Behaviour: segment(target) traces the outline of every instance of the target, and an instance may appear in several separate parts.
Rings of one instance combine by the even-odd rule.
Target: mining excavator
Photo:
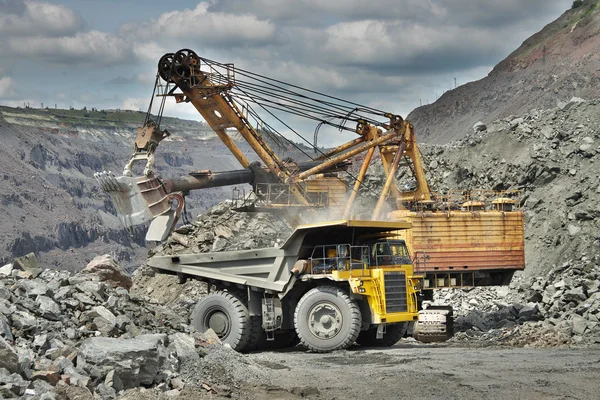
[[[515,272],[524,268],[523,216],[517,191],[478,191],[438,194],[430,190],[412,124],[397,115],[320,93],[201,57],[190,50],[184,49],[160,58],[153,98],[161,98],[158,117],[151,117],[152,100],[143,126],[138,129],[133,155],[120,177],[106,172],[96,174],[99,183],[111,196],[119,217],[127,228],[151,221],[146,238],[150,241],[163,241],[173,229],[182,212],[186,194],[195,189],[247,183],[251,185],[255,196],[251,202],[241,199],[239,210],[279,212],[293,226],[302,226],[311,216],[311,210],[326,209],[331,220],[352,221],[368,218],[375,227],[381,221],[392,221],[404,227],[395,231],[385,230],[371,235],[405,244],[412,255],[411,270],[404,273],[404,287],[414,287],[414,276],[419,276],[418,304],[432,299],[433,289],[508,284]],[[159,127],[165,100],[172,96],[177,103],[191,103],[240,163],[243,169],[223,172],[197,171],[176,179],[164,179],[154,172],[154,153],[159,143],[171,134]],[[213,271],[203,255],[184,255],[168,259],[148,261],[156,269],[207,280],[220,287],[226,283],[248,292],[243,296],[246,308],[251,306],[253,291],[285,297],[286,287],[279,287],[275,291],[229,275],[220,267]],[[420,311],[413,335],[423,341],[446,340],[452,333],[452,312],[451,308],[434,306]],[[276,113],[281,112],[318,122],[312,146],[317,154],[311,155],[283,137],[273,125],[273,121],[281,123],[287,131],[297,132]],[[356,206],[369,166],[374,162],[376,149],[386,175],[385,182],[367,216]],[[357,137],[329,151],[321,150],[317,145],[318,132],[324,126],[354,133]],[[304,153],[308,160],[300,162],[278,156],[272,146],[283,143]],[[413,190],[401,190],[396,178],[399,167],[408,167],[417,185]],[[231,136],[235,132],[251,147],[260,162],[250,162]],[[375,303],[386,304],[386,284],[383,278],[376,285],[381,294],[379,300],[370,302],[370,315],[378,315]],[[366,331],[374,330],[381,341],[388,320],[378,326],[376,318],[361,326]],[[267,274],[285,280],[292,276],[292,264],[290,260],[285,268]],[[243,262],[235,255],[211,256],[228,261],[241,268]],[[270,311],[262,317],[262,329],[267,332],[275,331],[267,321],[274,317]],[[364,156],[358,173],[351,172],[351,161]],[[135,176],[132,166],[139,162],[145,163],[143,174]],[[270,116],[271,124],[261,117],[254,107],[258,107]],[[291,259],[304,260],[306,255],[288,253]],[[363,265],[363,271],[376,269],[372,261]],[[220,315],[216,320],[221,328],[229,323]],[[334,246],[326,240],[309,246]],[[262,301],[262,308],[272,310],[271,306]],[[348,246],[359,246],[358,242],[348,241]],[[229,294],[234,297],[241,301],[239,294]],[[355,182],[348,186],[348,177]],[[345,290],[349,295],[352,283]],[[309,281],[315,275],[311,269]]]

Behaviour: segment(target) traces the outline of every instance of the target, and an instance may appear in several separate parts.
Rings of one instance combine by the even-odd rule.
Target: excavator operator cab
[[[371,265],[376,267],[383,266],[395,266],[412,263],[409,251],[404,241],[402,240],[389,240],[375,243],[371,246]]]

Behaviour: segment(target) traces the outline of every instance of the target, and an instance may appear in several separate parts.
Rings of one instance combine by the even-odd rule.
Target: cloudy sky
[[[211,0],[204,1],[124,0],[0,0],[0,104],[44,106],[146,109],[152,91],[157,61],[165,53],[189,47],[202,56],[223,62],[233,62],[239,67],[385,110],[405,115],[422,102],[430,102],[454,85],[454,77],[460,84],[484,77],[492,67],[520,45],[527,37],[555,19],[571,5],[571,0]],[[168,104],[166,114],[199,120],[198,114],[186,105]]]

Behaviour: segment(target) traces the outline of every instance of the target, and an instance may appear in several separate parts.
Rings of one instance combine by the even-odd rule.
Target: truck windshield
[[[390,265],[411,264],[411,259],[408,250],[404,242],[378,242],[372,248],[372,257],[376,265]]]

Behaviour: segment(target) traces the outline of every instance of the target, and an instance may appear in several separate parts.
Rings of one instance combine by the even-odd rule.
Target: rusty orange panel
[[[469,270],[523,270],[525,266],[524,249],[524,220],[522,211],[514,211],[506,212],[489,210],[476,212],[461,211],[416,213],[412,212],[394,212],[392,218],[409,222],[413,225],[412,231],[400,232],[399,236],[405,239],[412,253],[421,252],[427,253],[430,258],[426,264],[428,270],[446,271]]]

